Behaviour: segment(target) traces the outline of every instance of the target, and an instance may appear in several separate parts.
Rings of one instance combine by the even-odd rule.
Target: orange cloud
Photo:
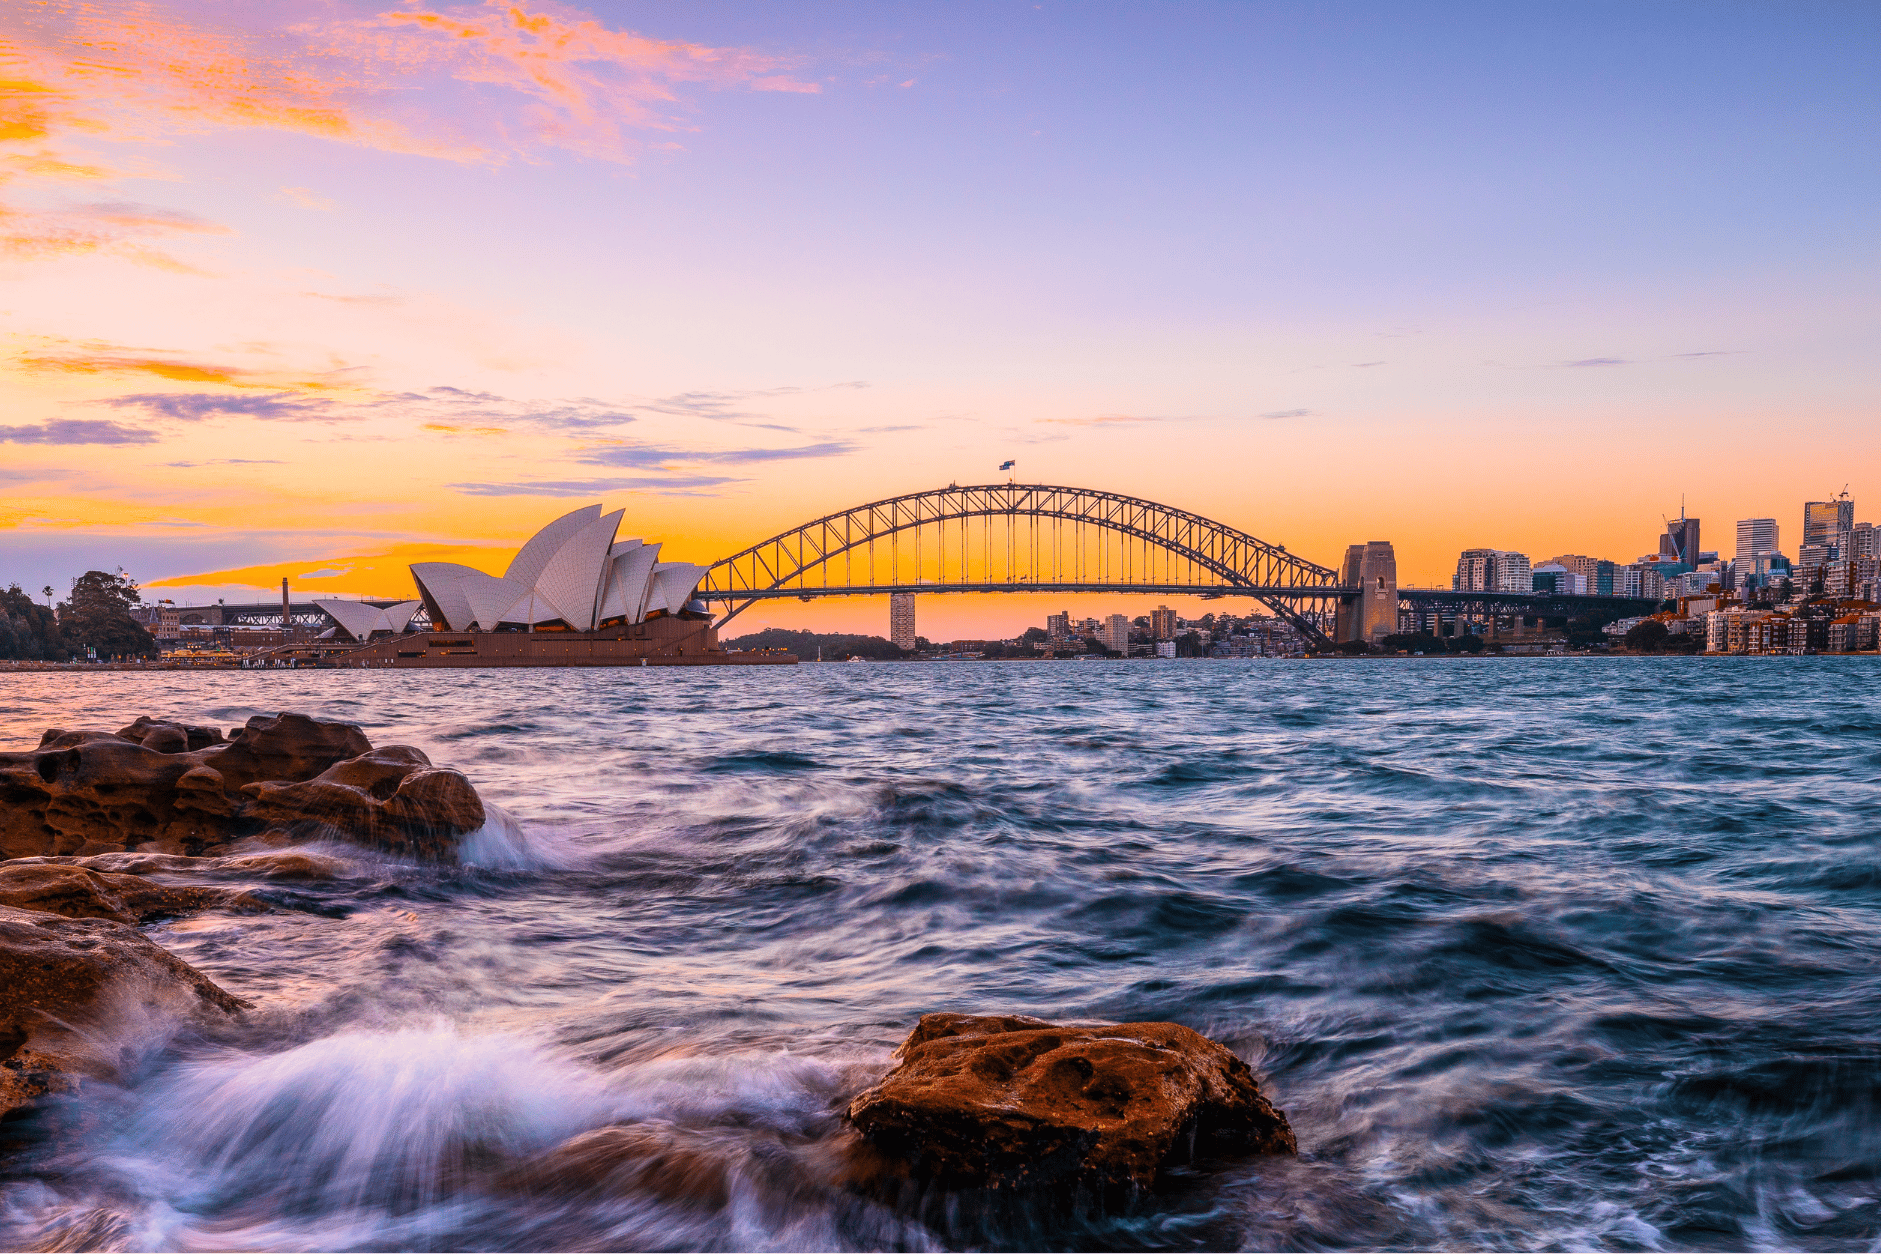
[[[344,370],[316,377],[190,360],[160,350],[136,349],[99,342],[74,343],[41,336],[38,346],[13,353],[5,362],[13,371],[30,375],[131,378],[154,377],[174,382],[244,389],[330,393],[352,390],[336,377]]]
[[[416,596],[407,567],[414,563],[430,561],[456,562],[499,575],[516,552],[515,545],[503,547],[417,543],[396,544],[387,550],[370,554],[280,562],[176,577],[144,583],[145,588],[192,587],[249,587],[278,589],[282,578],[288,578],[291,590],[319,595]]]
[[[682,82],[765,91],[816,92],[818,84],[789,77],[784,59],[747,50],[659,40],[607,27],[582,12],[558,5],[486,3],[384,13],[369,19],[250,29],[228,23],[268,13],[251,5],[210,9],[224,24],[199,27],[156,5],[45,0],[9,11],[10,31],[0,39],[0,181],[58,183],[113,178],[120,174],[72,146],[91,140],[152,144],[175,134],[226,128],[265,128],[391,151],[490,163],[549,147],[613,161],[630,161],[640,147],[634,133],[683,127],[674,89]],[[0,203],[0,256],[27,259],[102,252],[177,271],[202,273],[148,242],[177,232],[218,233],[226,228],[152,213],[111,216],[96,206],[41,210]],[[306,189],[287,188],[281,194],[309,208],[332,208]],[[470,93],[452,84],[499,88],[506,94]]]

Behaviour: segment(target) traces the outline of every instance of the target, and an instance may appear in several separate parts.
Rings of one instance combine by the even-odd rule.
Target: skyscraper
[[[1853,501],[1844,493],[1835,499],[1806,503],[1804,509],[1804,524],[1803,544],[1829,546],[1839,555],[1853,529]]]
[[[1666,533],[1660,538],[1659,552],[1661,556],[1694,567],[1698,564],[1698,555],[1700,551],[1700,519],[1684,517],[1682,508],[1680,518],[1667,522]]]
[[[1736,545],[1735,560],[1741,563],[1750,561],[1761,553],[1775,552],[1779,550],[1778,523],[1774,518],[1739,519],[1736,524]]]
[[[890,639],[899,649],[910,650],[915,649],[916,635],[915,598],[913,593],[890,593],[889,615],[890,619]]]

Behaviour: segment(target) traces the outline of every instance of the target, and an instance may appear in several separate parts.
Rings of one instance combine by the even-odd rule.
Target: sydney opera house
[[[661,544],[615,538],[624,510],[603,515],[600,505],[590,505],[550,522],[520,548],[501,577],[453,563],[419,563],[409,567],[421,599],[392,605],[323,600],[316,604],[337,623],[326,638],[359,642],[345,653],[327,655],[333,664],[345,666],[533,666],[740,663],[796,659],[723,653],[705,606],[692,598],[707,568],[695,564],[658,561]],[[421,606],[430,623],[429,631],[413,631]]]
[[[549,630],[587,632],[611,626],[640,624],[651,618],[685,612],[706,568],[691,564],[658,562],[661,544],[615,538],[624,510],[603,515],[598,504],[571,512],[545,526],[520,549],[500,578],[454,563],[420,563],[409,567],[434,629],[449,631]]]

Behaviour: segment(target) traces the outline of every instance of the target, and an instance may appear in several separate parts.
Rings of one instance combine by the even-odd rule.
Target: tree
[[[0,657],[28,660],[64,660],[68,653],[50,607],[37,602],[16,583],[0,592],[0,622],[4,622],[5,630],[0,633]]]
[[[1630,650],[1643,653],[1655,653],[1660,651],[1671,634],[1662,622],[1652,619],[1646,619],[1629,629],[1624,638],[1625,645]]]
[[[120,569],[114,574],[91,570],[73,581],[70,599],[59,606],[59,627],[68,648],[76,653],[88,649],[102,657],[152,657],[158,652],[154,638],[130,616],[130,607],[142,601],[136,582]]]

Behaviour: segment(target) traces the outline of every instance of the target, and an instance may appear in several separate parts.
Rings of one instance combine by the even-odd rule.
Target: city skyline
[[[1874,88],[1863,59],[1881,19],[1862,8],[1704,11],[1580,11],[1199,6],[1179,10],[986,4],[940,13],[854,6],[281,4],[259,14],[194,2],[114,12],[57,3],[10,16],[3,273],[15,297],[0,314],[7,577],[32,588],[115,566],[183,593],[273,588],[284,575],[310,595],[411,594],[396,573],[426,560],[484,568],[578,499],[608,498],[634,533],[687,538],[674,559],[702,563],[831,510],[919,488],[1016,478],[1124,491],[1224,521],[1336,569],[1348,544],[1389,537],[1405,584],[1440,585],[1468,546],[1635,558],[1682,495],[1694,517],[1791,519],[1791,502],[1874,492],[1855,468],[1875,461]],[[960,638],[1043,617],[1040,607],[968,597],[922,605]],[[873,601],[754,609],[756,623],[886,629],[886,605]]]

